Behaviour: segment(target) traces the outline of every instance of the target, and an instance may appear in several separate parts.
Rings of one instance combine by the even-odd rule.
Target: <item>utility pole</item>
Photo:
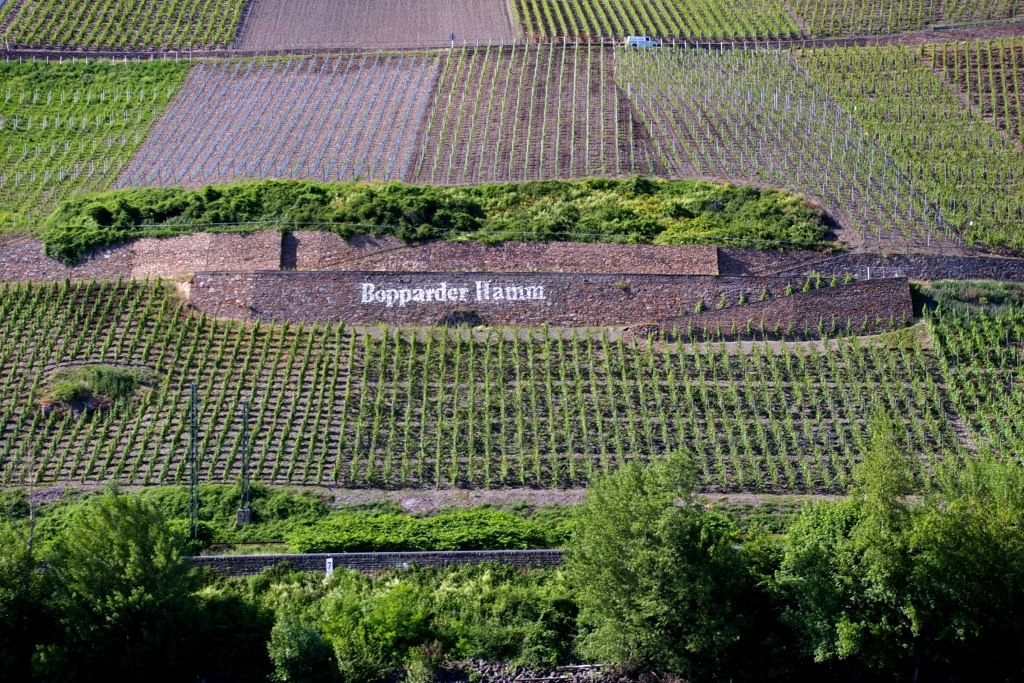
[[[242,425],[241,446],[242,452],[241,475],[241,501],[236,517],[236,526],[241,527],[252,522],[252,516],[249,471],[251,454],[250,433],[250,401],[242,401]]]

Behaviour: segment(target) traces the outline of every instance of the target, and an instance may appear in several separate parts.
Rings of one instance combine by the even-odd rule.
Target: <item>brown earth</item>
[[[457,43],[480,44],[499,44],[511,42],[516,35],[509,17],[505,0],[454,0],[427,2],[416,2],[412,0],[356,0],[352,2],[332,2],[328,0],[254,0],[235,46],[244,50],[351,47],[356,48],[385,48],[436,47],[449,44],[453,32]]]
[[[353,57],[296,59],[263,63],[218,62],[197,65],[190,73],[183,88],[119,178],[117,187],[148,185],[197,186],[246,178],[285,178],[331,180],[403,178],[413,154],[413,143],[436,79],[437,57],[410,55],[390,56],[377,54]]]

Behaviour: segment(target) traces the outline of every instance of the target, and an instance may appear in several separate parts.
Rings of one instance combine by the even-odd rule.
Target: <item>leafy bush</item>
[[[197,635],[203,617],[193,592],[197,582],[193,568],[182,557],[181,538],[170,530],[159,512],[140,498],[114,494],[99,496],[75,509],[70,521],[49,548],[46,607],[55,617],[55,638],[37,650],[39,670],[46,680],[140,680],[157,671],[168,680],[187,679],[198,647]]]
[[[438,636],[447,646],[450,658],[481,658],[493,661],[507,661],[533,667],[550,667],[566,661],[570,655],[577,611],[570,587],[563,571],[536,571],[525,574],[507,565],[459,567],[442,576],[434,594],[434,628]]]
[[[253,523],[241,528],[236,527],[236,514],[240,503],[241,491],[237,485],[207,484],[200,485],[200,505],[199,514],[201,522],[210,532],[209,541],[229,543],[280,541],[293,529],[309,524],[328,515],[331,509],[321,498],[309,492],[294,492],[289,489],[271,488],[255,483],[249,488],[253,513]],[[170,516],[186,518],[188,514],[188,489],[182,486],[151,487],[140,492],[140,496],[150,501]]]
[[[86,400],[94,395],[102,396],[112,400],[117,400],[131,397],[143,385],[152,381],[152,373],[143,370],[102,365],[87,365],[79,367],[59,370],[51,377],[52,387],[47,396],[54,401],[68,403],[77,403]]]
[[[460,187],[415,186],[398,183],[322,183],[310,181],[265,180],[196,189],[160,188],[132,189],[89,194],[64,202],[47,218],[43,237],[47,254],[66,262],[74,262],[98,247],[140,237],[161,237],[206,230],[243,232],[266,228],[270,224],[285,228],[328,229],[348,238],[358,234],[393,235],[403,239],[549,240],[678,244],[737,242],[791,247],[820,246],[827,232],[821,211],[802,198],[776,190],[764,190],[698,181],[670,181],[636,178],[629,180],[544,181]]]
[[[756,650],[756,641],[736,647],[744,636],[762,637],[752,626],[754,591],[742,556],[732,548],[738,539],[737,530],[725,516],[708,510],[695,498],[694,469],[688,458],[678,454],[649,466],[633,462],[597,479],[589,488],[577,531],[568,549],[566,570],[579,608],[583,630],[578,647],[583,655],[633,671],[654,669],[682,676],[687,680],[725,680],[738,668],[733,660],[743,650]]]
[[[983,308],[998,310],[1024,305],[1024,286],[1020,283],[989,281],[972,281],[948,280],[925,283],[914,283],[911,288],[918,314],[923,308],[934,309],[939,307],[947,311],[965,311],[972,308]]]
[[[88,387],[79,382],[71,381],[63,381],[54,385],[48,393],[50,400],[61,403],[73,404],[82,402],[88,399],[91,395]]]
[[[543,548],[547,546],[547,538],[544,532],[534,524],[514,514],[492,509],[447,510],[434,516],[424,518],[394,514],[368,515],[339,513],[305,528],[299,529],[288,535],[289,546],[293,552],[343,552],[511,549]]]
[[[318,629],[294,618],[286,618],[277,622],[272,629],[268,650],[274,669],[271,680],[281,683],[331,683],[339,678],[333,651],[329,642]]]

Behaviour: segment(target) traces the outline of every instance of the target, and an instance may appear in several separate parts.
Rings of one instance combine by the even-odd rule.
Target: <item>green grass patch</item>
[[[1003,311],[1024,305],[1024,284],[1020,283],[989,281],[970,281],[947,280],[927,283],[913,283],[912,290],[916,310],[941,308],[945,310],[962,313],[975,309],[986,309],[996,312]]]
[[[415,186],[398,183],[324,183],[304,181],[259,181],[194,189],[135,189],[91,194],[63,202],[45,222],[44,241],[48,255],[69,263],[81,258],[94,248],[138,237],[162,237],[206,230],[250,231],[280,226],[330,230],[347,237],[359,234],[392,235],[407,240],[435,239],[522,240],[676,244],[726,244],[751,246],[812,247],[823,244],[827,231],[822,213],[805,199],[784,192],[697,181],[667,181],[639,178],[628,180],[547,181],[458,187]]]
[[[33,231],[61,200],[83,193],[109,189],[148,133],[151,126],[180,88],[188,69],[188,63],[160,62],[65,62],[61,64],[0,62],[0,230]]]

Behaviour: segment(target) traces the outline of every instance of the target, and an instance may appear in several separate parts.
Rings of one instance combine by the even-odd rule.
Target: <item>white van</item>
[[[625,45],[628,47],[639,47],[637,48],[657,47],[661,47],[661,42],[648,36],[628,36],[625,40]]]

